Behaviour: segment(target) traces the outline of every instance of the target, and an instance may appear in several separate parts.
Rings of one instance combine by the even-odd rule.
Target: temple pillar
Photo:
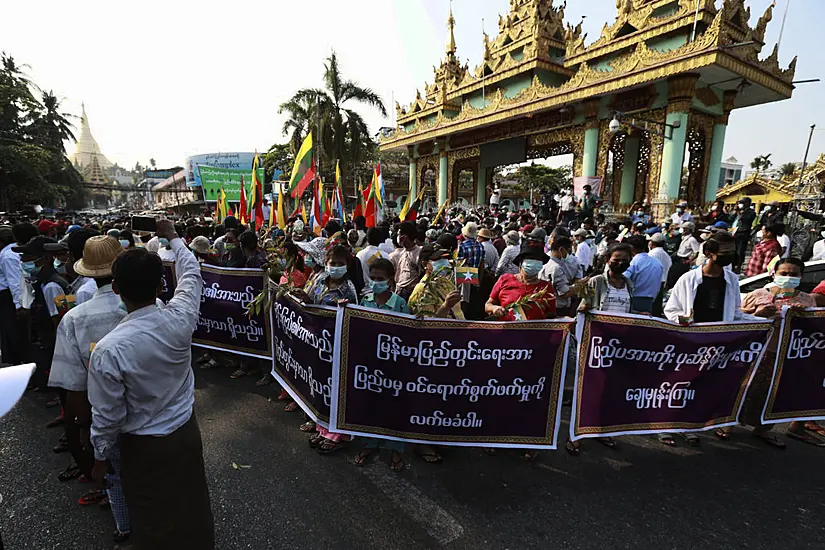
[[[486,204],[487,200],[486,194],[487,172],[487,168],[481,167],[480,162],[479,165],[477,176],[476,202],[477,206],[482,206]]]
[[[583,103],[583,113],[585,120],[585,127],[583,143],[582,164],[582,174],[573,174],[574,176],[595,177],[597,173],[598,155],[600,127],[598,117],[600,106],[600,99],[591,99]]]
[[[410,205],[412,202],[417,195],[417,160],[413,157],[409,157],[409,185]]]
[[[622,171],[622,175],[619,202],[620,205],[630,205],[633,201],[637,177],[640,148],[640,137],[635,133],[632,135],[628,135],[625,141],[624,160]]]
[[[687,74],[668,79],[668,105],[665,123],[672,128],[664,127],[662,131],[671,138],[665,138],[662,156],[662,162],[659,186],[658,199],[670,203],[678,198],[685,153],[689,114],[699,75]]]
[[[580,175],[586,177],[592,177],[596,176],[599,139],[599,132],[598,121],[594,124],[588,124],[584,133],[584,143],[582,161],[582,172]]]
[[[442,150],[439,155],[439,171],[437,187],[438,189],[438,205],[439,207],[447,201],[448,197],[448,191],[450,182],[448,180],[448,155],[447,151]]]
[[[737,93],[735,89],[724,92],[724,98],[723,102],[724,114],[716,119],[713,129],[711,148],[708,170],[708,176],[705,195],[705,202],[708,203],[715,201],[719,186],[724,147],[730,111],[732,111]]]

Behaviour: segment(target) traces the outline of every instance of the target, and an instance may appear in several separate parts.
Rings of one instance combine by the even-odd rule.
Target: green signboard
[[[252,188],[252,173],[251,169],[247,170],[222,168],[204,166],[199,166],[199,171],[205,199],[208,202],[213,202],[218,200],[220,195],[220,189],[223,188],[226,194],[228,202],[236,202],[240,201],[240,189],[241,179],[243,178],[246,190],[247,201],[249,201]],[[258,168],[258,178],[262,183],[264,180],[264,168]]]

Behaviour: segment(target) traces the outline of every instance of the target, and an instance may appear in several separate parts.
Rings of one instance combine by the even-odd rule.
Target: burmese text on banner
[[[193,335],[192,345],[201,347],[232,352],[238,354],[267,359],[271,357],[271,347],[268,314],[262,310],[249,316],[247,312],[248,306],[265,288],[265,274],[261,269],[241,268],[224,268],[203,264],[201,268],[203,287],[198,324]]]
[[[272,344],[274,348],[272,368],[272,375],[308,415],[321,426],[328,427],[329,423],[332,388],[332,369],[336,314],[336,308],[324,306],[305,306],[288,295],[273,299],[271,312]],[[273,297],[277,288],[271,290]]]
[[[579,316],[577,324],[578,355],[573,409],[570,426],[572,439],[628,434],[699,431],[736,424],[747,388],[765,351],[773,329],[770,321],[743,321],[731,323],[712,323],[681,326],[671,322],[638,315],[592,313]]]
[[[572,319],[502,323],[457,321],[436,319],[420,320],[412,316],[386,313],[356,306],[347,306],[338,314],[333,382],[334,393],[331,420],[332,431],[387,439],[448,445],[555,449],[560,418],[561,391]]]
[[[818,420],[825,419],[825,309],[821,308],[799,311],[786,308],[782,312],[784,319],[781,330],[770,390],[762,414],[762,422],[768,424],[798,420]]]

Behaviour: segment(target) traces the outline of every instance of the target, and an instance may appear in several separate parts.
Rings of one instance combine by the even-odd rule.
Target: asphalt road
[[[445,463],[432,467],[411,456],[403,473],[391,473],[386,456],[362,469],[352,465],[356,444],[338,454],[323,457],[310,449],[298,428],[303,414],[284,412],[272,389],[255,390],[254,379],[228,380],[229,370],[197,371],[196,409],[202,432],[219,549],[272,548],[684,548],[825,548],[825,513],[822,466],[825,451],[790,440],[786,451],[773,450],[740,429],[727,443],[703,435],[701,448],[662,446],[650,437],[621,437],[618,451],[588,441],[580,458],[569,457],[563,450],[541,453],[535,462],[527,462],[514,451],[501,451],[489,457],[477,449],[444,449]],[[43,396],[31,393],[0,424],[0,531],[7,549],[111,548],[112,517],[109,511],[78,506],[75,501],[87,488],[74,482],[60,484],[55,477],[70,457],[51,453],[59,432],[42,427],[55,413],[45,409]],[[234,470],[232,462],[251,468]]]

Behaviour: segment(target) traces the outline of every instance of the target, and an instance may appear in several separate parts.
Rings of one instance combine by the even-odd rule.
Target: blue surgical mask
[[[344,277],[347,273],[347,266],[334,266],[326,265],[326,271],[333,280],[338,280]]]
[[[376,294],[380,294],[386,292],[389,288],[389,281],[377,281],[373,280],[370,284],[371,290]]]
[[[127,239],[119,239],[119,242],[121,246],[125,249],[129,247],[130,243]]]
[[[34,261],[30,261],[28,262],[22,262],[21,265],[22,268],[28,275],[33,276],[37,275],[40,271],[41,268],[36,266]]]
[[[313,268],[315,264],[314,259],[310,256],[305,256],[304,259],[304,264],[306,267]]]
[[[128,313],[128,309],[126,305],[123,301],[120,301],[118,308],[121,310]]]
[[[543,267],[543,263],[539,260],[533,259],[524,259],[521,264],[521,268],[527,276],[533,277],[537,276]]]
[[[449,268],[450,266],[450,260],[445,258],[443,259],[436,260],[432,262],[434,272],[439,270],[440,269],[445,268]]]
[[[67,270],[66,271],[66,267],[64,263],[55,258],[53,262],[53,265],[56,272],[61,275],[65,275]]]
[[[165,247],[169,246],[169,240],[166,238],[159,238],[159,242],[161,246]]]
[[[796,277],[784,276],[776,275],[773,282],[781,288],[794,289],[798,288],[801,282],[801,277]]]

